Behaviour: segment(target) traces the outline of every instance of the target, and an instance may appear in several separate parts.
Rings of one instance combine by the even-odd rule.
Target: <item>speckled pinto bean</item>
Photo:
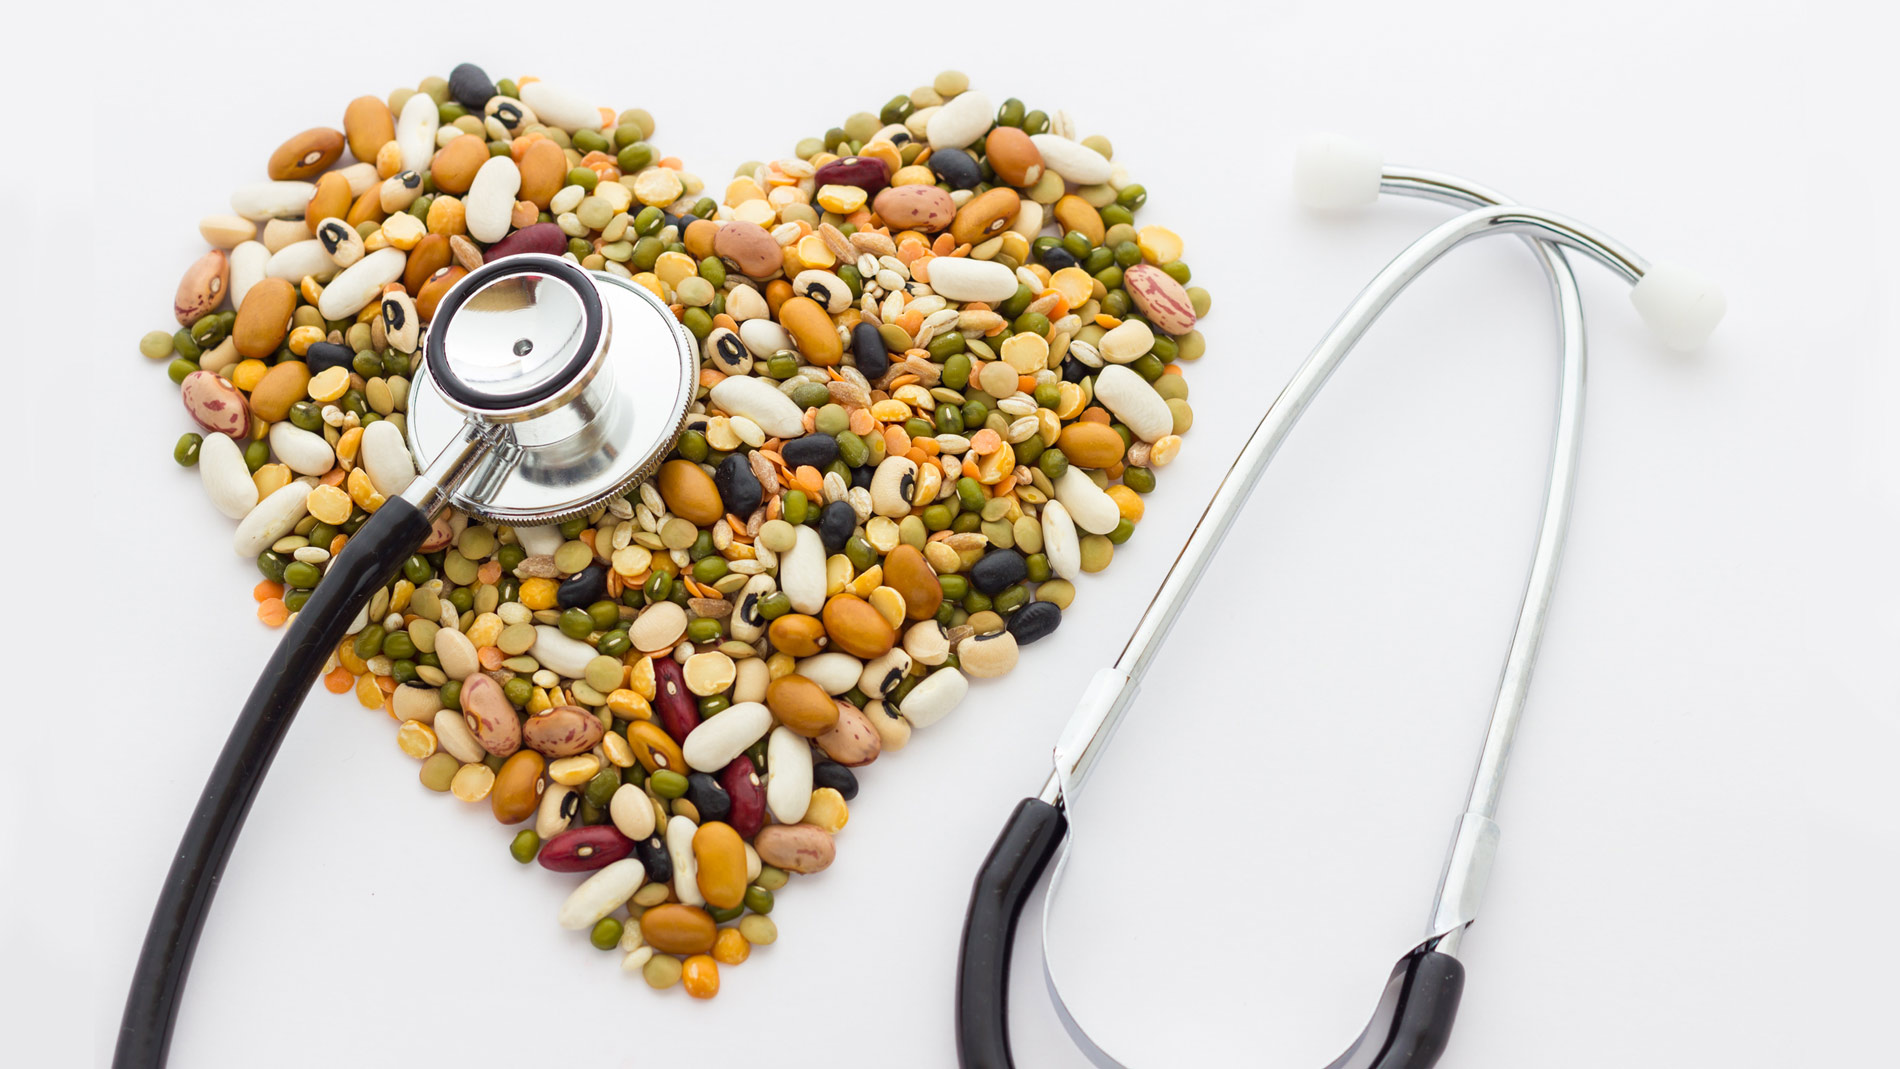
[[[528,718],[520,727],[522,738],[527,747],[550,758],[565,757],[585,752],[600,743],[605,731],[599,719],[589,711],[575,706],[559,706]]]
[[[466,678],[460,686],[459,699],[468,726],[484,749],[497,756],[507,757],[520,748],[522,736],[520,723],[513,707],[504,694],[501,686],[487,675],[477,674]]]
[[[753,842],[763,862],[775,867],[802,874],[816,873],[830,866],[835,856],[835,846],[831,834],[813,824],[773,825],[762,829]]]

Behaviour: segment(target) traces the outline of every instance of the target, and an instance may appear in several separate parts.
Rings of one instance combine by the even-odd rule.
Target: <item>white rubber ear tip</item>
[[[1371,146],[1338,134],[1320,134],[1307,137],[1297,149],[1294,171],[1295,194],[1301,204],[1311,210],[1330,213],[1349,212],[1373,203],[1378,198],[1383,162],[1381,154]]]
[[[1727,299],[1717,284],[1691,269],[1668,262],[1654,263],[1631,291],[1630,300],[1647,326],[1669,347],[1681,351],[1692,351],[1702,346],[1725,315]]]

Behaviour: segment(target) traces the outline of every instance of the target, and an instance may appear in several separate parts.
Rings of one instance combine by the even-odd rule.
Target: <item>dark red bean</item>
[[[751,840],[764,825],[766,809],[766,793],[750,757],[741,755],[729,763],[720,774],[721,783],[730,799],[730,811],[727,821],[743,839]]]
[[[542,253],[559,256],[568,250],[568,238],[556,223],[548,222],[534,224],[511,233],[489,247],[484,254],[484,262],[492,262],[499,257],[521,253]]]
[[[538,855],[539,864],[553,872],[584,872],[598,869],[628,856],[634,850],[634,843],[609,823],[564,831],[547,840]]]
[[[872,197],[889,185],[889,171],[884,161],[873,157],[851,156],[832,161],[817,168],[812,177],[818,187],[831,184],[853,186],[864,190]]]
[[[661,725],[672,739],[681,744],[700,722],[697,700],[684,683],[682,666],[669,657],[653,659],[656,684],[656,697],[653,705],[658,713]]]

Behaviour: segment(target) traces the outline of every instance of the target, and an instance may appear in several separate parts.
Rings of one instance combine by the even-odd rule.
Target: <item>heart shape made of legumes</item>
[[[188,268],[174,298],[179,330],[148,333],[140,351],[169,363],[196,431],[179,439],[177,462],[198,468],[211,503],[238,523],[235,551],[258,562],[257,618],[275,628],[299,609],[356,527],[417,474],[403,432],[409,380],[436,304],[467,271],[512,252],[550,252],[631,279],[662,299],[701,343],[700,401],[657,476],[578,520],[517,530],[447,513],[331,656],[325,686],[388,713],[426,788],[490,806],[519,862],[586,876],[557,916],[657,987],[716,994],[720,970],[776,939],[772,899],[790,877],[828,867],[862,768],[952,711],[975,679],[1005,676],[1023,646],[1054,632],[1082,574],[1104,569],[1193,419],[1179,362],[1200,357],[1207,293],[1191,287],[1175,233],[1134,222],[1146,199],[1098,136],[1077,141],[1070,118],[989,100],[956,71],[799,144],[788,158],[742,167],[720,195],[653,145],[654,121],[533,78],[498,82],[466,63],[444,78],[347,104],[341,128],[303,131],[270,154],[266,182],[244,186],[199,228],[212,249]]]

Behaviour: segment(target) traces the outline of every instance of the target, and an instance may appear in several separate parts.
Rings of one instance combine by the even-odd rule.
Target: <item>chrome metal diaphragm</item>
[[[425,358],[413,382],[407,416],[408,440],[420,471],[476,433],[493,444],[447,493],[450,506],[491,521],[514,525],[555,523],[581,515],[653,473],[685,426],[697,379],[698,353],[693,338],[664,304],[645,288],[610,273],[588,271],[563,258],[523,253],[486,264],[459,281],[441,301],[424,342]]]

